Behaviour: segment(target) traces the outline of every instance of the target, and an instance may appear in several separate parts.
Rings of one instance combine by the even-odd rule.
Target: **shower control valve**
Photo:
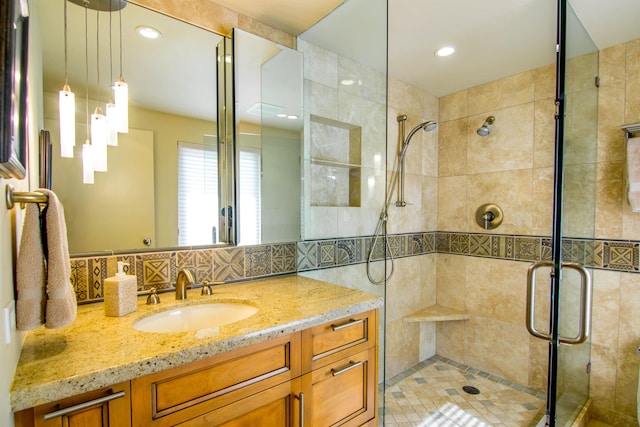
[[[503,218],[503,214],[502,210],[498,205],[494,204],[483,204],[477,209],[475,217],[477,224],[484,229],[488,230],[497,228],[502,222]]]

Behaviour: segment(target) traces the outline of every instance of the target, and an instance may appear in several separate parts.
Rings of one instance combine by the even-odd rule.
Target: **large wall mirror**
[[[226,208],[234,202],[219,202],[217,194],[228,187],[245,194],[242,174],[236,184],[219,181],[217,123],[218,87],[229,80],[231,76],[217,76],[217,46],[230,43],[222,36],[187,23],[130,3],[119,12],[96,12],[67,1],[67,64],[65,68],[65,26],[63,1],[36,0],[38,30],[42,40],[44,128],[50,131],[53,146],[51,186],[65,206],[70,252],[76,254],[103,251],[134,251],[210,245],[222,242],[246,244],[297,240],[299,229],[278,233],[266,202],[274,199],[269,195],[257,193],[263,204],[260,209],[243,212],[251,203],[246,201],[235,209]],[[119,133],[118,146],[108,148],[108,172],[95,172],[95,184],[82,184],[82,147],[87,135],[86,117],[109,101],[112,82],[119,77],[121,70],[129,88],[129,133]],[[65,69],[76,100],[76,142],[74,158],[61,158],[59,145],[58,94],[65,82]],[[261,150],[259,178],[264,182],[269,175],[264,133],[281,131],[246,119],[239,112],[235,117],[241,141]],[[264,78],[264,74],[237,70],[235,79],[250,87],[254,78]],[[145,39],[139,35],[139,27],[153,27],[161,33],[157,39]],[[278,206],[287,213],[300,208],[299,191],[295,202],[290,197],[291,206]],[[238,240],[223,227],[236,220]],[[242,239],[243,228],[261,230],[250,239]],[[269,90],[263,80],[257,80],[258,98]],[[244,42],[235,40],[236,49],[249,56],[252,47],[240,48]],[[265,40],[251,36],[276,50],[285,50]],[[293,132],[289,129],[281,129],[286,138]],[[282,104],[272,99],[269,104]],[[236,160],[240,157],[234,147]]]

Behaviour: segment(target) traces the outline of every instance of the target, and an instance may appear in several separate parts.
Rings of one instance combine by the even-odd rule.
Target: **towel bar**
[[[12,209],[15,203],[20,203],[23,208],[25,203],[48,203],[48,197],[44,194],[36,192],[15,192],[13,186],[7,183],[6,190],[6,203],[7,209]]]

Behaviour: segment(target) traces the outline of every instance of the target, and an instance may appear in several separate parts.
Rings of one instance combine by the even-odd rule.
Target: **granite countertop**
[[[382,297],[295,275],[213,287],[213,296],[200,296],[200,289],[188,290],[188,300],[176,302],[174,293],[161,294],[160,305],[146,306],[146,297],[138,297],[138,310],[123,317],[105,317],[103,302],[79,306],[76,320],[68,327],[57,329],[39,328],[27,333],[16,371],[10,397],[12,410],[16,411],[104,387],[295,332],[343,317],[382,307]],[[223,301],[240,300],[259,307],[258,312],[250,317],[230,324],[196,332],[162,333],[139,332],[131,325],[140,318],[177,305],[202,303],[206,300]]]

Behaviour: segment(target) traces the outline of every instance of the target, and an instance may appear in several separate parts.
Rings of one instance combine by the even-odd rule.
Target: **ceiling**
[[[211,0],[217,3],[319,45],[328,47],[339,54],[388,73],[393,77],[422,89],[436,96],[442,96],[483,83],[555,62],[555,0],[387,0],[370,0]],[[128,38],[124,48],[124,75],[130,87],[130,97],[141,105],[158,104],[160,96],[170,94],[164,110],[206,119],[216,116],[215,87],[215,48],[220,36],[154,13],[153,24],[161,29],[163,37],[156,41]],[[573,52],[601,49],[640,37],[640,0],[569,0],[593,43],[572,46]],[[42,34],[43,62],[48,80],[44,86],[57,91],[64,81],[63,24],[62,1],[35,0]],[[76,96],[84,99],[85,69],[73,61],[84,61],[84,9],[69,2],[69,78]],[[102,70],[114,69],[111,73],[102,71],[101,84],[106,91],[109,82],[119,74],[118,35],[115,30],[113,66],[109,66],[108,45],[101,46]],[[137,25],[150,23],[145,8],[127,7],[123,19],[123,34],[133,34]],[[91,97],[94,97],[95,20],[89,18]],[[454,44],[458,53],[446,58],[437,58],[433,51],[446,44]],[[387,19],[388,23],[388,62],[385,55]],[[101,32],[108,32],[108,21],[101,21]],[[102,39],[109,40],[108,33]]]
[[[555,62],[556,0],[388,0],[388,71],[389,75],[435,95],[440,96],[550,63]],[[569,0],[570,6],[592,40],[592,45],[572,46],[572,51],[579,53],[596,48],[601,49],[640,37],[640,0]],[[348,0],[332,14],[331,23],[320,22],[316,27],[331,25],[334,30],[326,32],[321,36],[315,28],[304,33],[303,37],[349,50],[343,41],[371,31],[371,22],[383,22],[385,17],[376,16],[376,11],[384,11],[385,7],[372,7],[371,3],[384,0]],[[277,0],[279,8],[266,9],[264,5],[272,1],[227,0],[228,3],[242,5],[244,13],[275,26],[283,19],[282,10],[291,10],[300,0]],[[346,56],[380,68],[378,59],[360,48]],[[434,51],[446,44],[454,44],[458,53],[448,58],[436,58]],[[260,13],[253,14],[252,6],[260,3]],[[304,16],[291,16],[295,23]],[[352,3],[360,3],[361,7],[348,6]],[[333,5],[336,0],[325,0]],[[573,19],[570,12],[567,20]],[[343,31],[335,30],[340,25]]]

